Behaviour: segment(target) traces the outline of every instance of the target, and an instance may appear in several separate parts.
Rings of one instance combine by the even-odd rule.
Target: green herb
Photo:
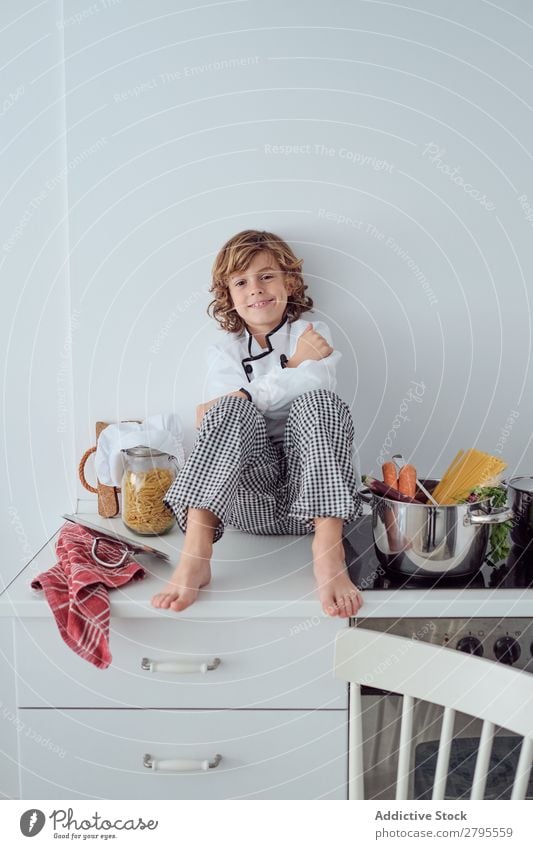
[[[487,561],[493,566],[506,559],[509,553],[511,547],[510,540],[510,532],[512,528],[512,521],[510,520],[503,523],[491,525],[489,544],[489,552],[487,556]],[[474,496],[476,501],[489,500],[492,508],[498,508],[506,506],[507,500],[507,492],[502,486],[487,486],[474,489],[470,496],[464,501],[472,501]]]

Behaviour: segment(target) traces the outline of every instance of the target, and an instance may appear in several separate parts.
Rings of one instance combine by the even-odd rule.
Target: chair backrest
[[[335,675],[350,683],[350,736],[349,799],[364,799],[363,727],[362,718],[361,684],[403,696],[396,788],[396,799],[408,799],[413,736],[413,719],[415,698],[444,707],[433,789],[433,799],[444,799],[453,735],[455,712],[460,711],[483,721],[470,799],[483,799],[493,740],[497,725],[523,737],[511,795],[511,799],[524,799],[533,758],[533,675],[498,663],[446,648],[399,636],[353,627],[339,633],[336,639],[335,656]]]

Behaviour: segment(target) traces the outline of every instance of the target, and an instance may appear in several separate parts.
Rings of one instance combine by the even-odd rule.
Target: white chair
[[[533,757],[533,675],[498,663],[450,649],[394,635],[353,627],[339,633],[336,639],[335,656],[335,675],[349,683],[350,695],[349,766],[349,799],[364,799],[363,727],[362,716],[361,685],[369,684],[374,688],[402,695],[403,699],[396,785],[396,799],[406,799],[410,790],[414,700],[419,699],[444,707],[433,787],[433,800],[443,800],[446,786],[456,711],[483,720],[470,798],[483,800],[487,779],[487,773],[496,726],[500,726],[523,738],[512,790],[511,799],[525,799]]]

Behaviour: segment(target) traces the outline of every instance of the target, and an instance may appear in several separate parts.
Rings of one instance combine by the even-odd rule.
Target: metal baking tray
[[[84,527],[97,532],[101,536],[109,538],[120,542],[128,546],[133,553],[144,553],[152,555],[166,561],[170,559],[168,555],[144,542],[141,542],[128,536],[120,534],[113,529],[108,529],[79,516],[75,514],[63,514],[63,518]]]

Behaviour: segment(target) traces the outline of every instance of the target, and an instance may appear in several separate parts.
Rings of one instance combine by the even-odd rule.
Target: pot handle
[[[501,508],[490,514],[474,514],[468,511],[465,515],[463,523],[465,525],[487,525],[500,524],[513,519],[514,515],[513,510],[508,508]]]
[[[362,500],[367,504],[372,504],[373,499],[373,495],[371,491],[368,487],[364,486],[357,488],[357,493]]]

